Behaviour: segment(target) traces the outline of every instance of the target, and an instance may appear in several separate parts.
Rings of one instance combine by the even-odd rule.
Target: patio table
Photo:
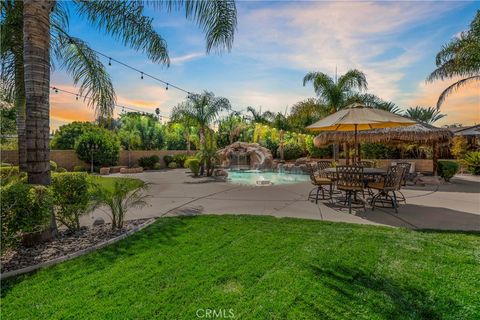
[[[364,168],[363,171],[365,176],[382,176],[386,175],[387,171],[387,170],[379,168]],[[328,168],[324,169],[325,172],[329,174],[336,174],[336,168],[334,167],[330,168]]]

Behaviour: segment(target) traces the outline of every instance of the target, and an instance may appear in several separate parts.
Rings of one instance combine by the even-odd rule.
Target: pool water
[[[263,181],[267,180],[276,185],[287,184],[291,184],[305,182],[310,180],[309,175],[297,174],[291,174],[271,172],[264,172],[256,170],[246,170],[244,171],[229,171],[228,178],[228,182],[235,184],[254,185],[258,185],[257,181]]]

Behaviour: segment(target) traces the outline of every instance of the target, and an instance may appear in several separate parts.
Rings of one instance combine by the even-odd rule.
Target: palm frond
[[[152,19],[143,15],[143,4],[137,1],[132,1],[128,2],[122,1],[101,1],[97,0],[87,1],[83,1],[77,0],[78,12],[83,15],[94,25],[99,29],[103,30],[117,39],[121,39],[126,46],[129,46],[138,51],[146,53],[149,59],[157,63],[169,64],[169,59],[167,45],[166,41],[155,31],[152,25]]]
[[[112,115],[116,99],[115,93],[111,79],[104,66],[95,52],[89,47],[87,43],[80,39],[72,37],[65,33],[62,29],[58,28],[55,37],[52,42],[52,50],[60,64],[72,77],[75,85],[80,84],[79,90],[79,94],[83,96],[88,105],[93,108],[98,116],[108,117]],[[87,95],[90,99],[86,99]]]
[[[338,78],[338,85],[343,91],[357,90],[362,91],[367,90],[368,84],[366,79],[366,75],[361,71],[357,69],[352,69]]]
[[[422,107],[416,106],[415,108],[411,107],[406,110],[405,115],[413,120],[429,124],[431,124],[437,121],[446,116],[445,114],[441,114],[439,110],[433,107]]]
[[[448,96],[463,86],[475,81],[480,81],[480,75],[476,75],[463,79],[462,79],[454,83],[445,89],[440,95],[437,102],[436,108],[439,109],[444,102],[447,97]]]
[[[208,54],[213,49],[220,51],[223,49],[230,51],[233,45],[235,31],[237,24],[237,14],[236,5],[234,0],[195,0],[168,0],[166,1],[144,1],[148,4],[152,4],[156,8],[161,9],[165,8],[170,11],[179,11],[184,10],[186,18],[192,20],[204,31],[206,39],[206,50]]]

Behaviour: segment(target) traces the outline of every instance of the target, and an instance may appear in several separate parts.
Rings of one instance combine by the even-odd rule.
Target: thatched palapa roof
[[[358,142],[381,143],[394,143],[409,142],[421,144],[426,144],[437,143],[441,144],[448,143],[453,136],[453,134],[449,129],[440,128],[424,123],[418,123],[412,126],[367,130],[358,132]],[[314,144],[318,147],[323,147],[333,143],[354,143],[354,133],[350,131],[327,131],[321,133],[314,138]]]

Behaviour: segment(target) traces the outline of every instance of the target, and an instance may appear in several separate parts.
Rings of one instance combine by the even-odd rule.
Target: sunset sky
[[[334,75],[336,66],[339,75],[354,67],[366,73],[369,86],[368,91],[405,108],[411,106],[434,106],[441,91],[454,81],[425,83],[425,79],[435,67],[435,56],[441,46],[467,28],[480,6],[477,2],[248,2],[238,1],[238,28],[231,53],[205,55],[205,38],[197,26],[179,14],[167,14],[147,9],[147,14],[154,18],[155,29],[168,41],[171,64],[169,68],[151,63],[146,56],[124,46],[118,41],[94,29],[71,8],[70,34],[88,42],[92,48],[193,92],[210,91],[230,99],[234,110],[244,110],[248,106],[282,112],[296,102],[314,96],[312,86],[302,87],[302,79],[307,71],[319,71]],[[147,78],[141,80],[139,74],[114,63],[109,69],[116,90],[118,103],[151,112],[158,106],[164,116],[168,116],[173,106],[185,99],[184,93],[171,89],[167,91],[163,85]],[[450,96],[440,111],[448,115],[435,125],[458,123],[469,125],[480,123],[480,85],[477,83]],[[51,93],[51,128],[55,129],[62,124],[76,120],[83,121],[93,120],[93,111],[72,95]],[[58,67],[53,72],[51,84],[60,88],[76,92],[72,79]]]

